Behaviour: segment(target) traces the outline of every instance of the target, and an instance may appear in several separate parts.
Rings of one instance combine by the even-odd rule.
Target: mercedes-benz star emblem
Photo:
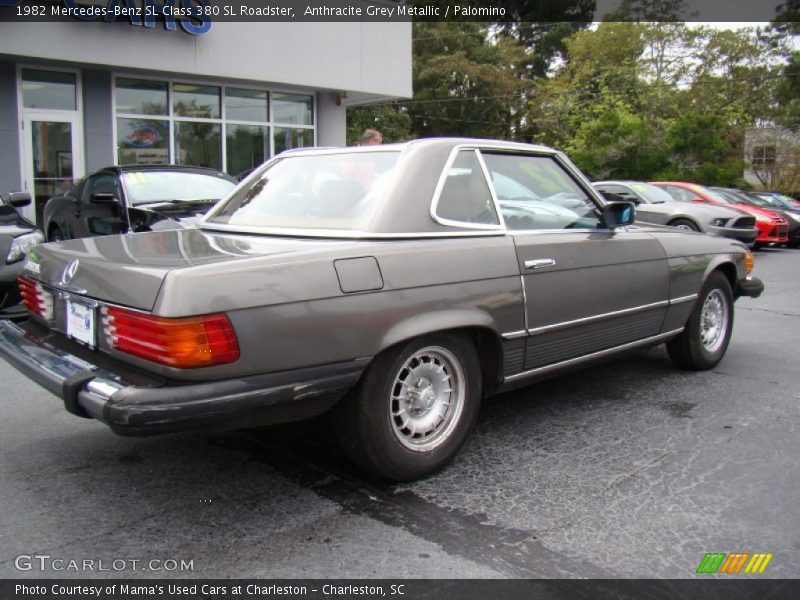
[[[64,270],[62,274],[61,280],[61,284],[66,285],[71,283],[76,273],[79,266],[79,260],[75,259],[68,263]]]

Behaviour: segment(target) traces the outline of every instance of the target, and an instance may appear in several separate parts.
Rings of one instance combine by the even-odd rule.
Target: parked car
[[[75,183],[70,190],[49,200],[44,209],[44,230],[49,241],[131,232],[179,228],[193,226],[201,215],[235,187],[236,181],[227,174],[211,169],[198,167],[133,165],[108,167],[95,172]]]
[[[20,298],[17,282],[17,277],[22,269],[25,256],[29,249],[43,242],[45,237],[36,229],[34,224],[19,214],[17,209],[31,204],[31,196],[26,192],[13,192],[7,197],[0,192],[0,316],[14,316],[21,311]]]
[[[636,205],[636,218],[638,223],[647,224],[666,225],[692,231],[699,231],[736,239],[747,244],[755,243],[758,231],[755,225],[755,217],[737,209],[719,206],[679,202],[664,190],[644,182],[634,181],[600,181],[593,184],[603,194],[615,194],[619,199],[631,201]]]
[[[120,435],[144,435],[193,430],[239,428],[306,418],[331,410],[337,436],[346,453],[362,467],[391,480],[413,480],[439,470],[457,454],[476,422],[481,398],[596,361],[665,342],[674,363],[689,369],[710,369],[722,359],[730,339],[735,298],[760,295],[764,284],[750,276],[752,253],[738,241],[669,228],[632,228],[635,207],[630,202],[607,203],[564,155],[546,147],[506,142],[441,138],[394,145],[293,152],[270,160],[191,228],[76,240],[40,246],[26,264],[21,281],[31,319],[21,325],[0,322],[0,356],[62,399],[68,412],[102,421]],[[493,182],[506,177],[533,193],[524,200],[499,196]]]
[[[719,193],[734,202],[745,202],[754,206],[772,210],[786,219],[788,226],[787,240],[786,245],[793,248],[800,246],[800,207],[794,207],[790,204],[784,204],[775,195],[769,194],[755,194],[732,188],[711,187],[711,189]]]
[[[756,226],[759,231],[755,244],[757,247],[765,244],[774,243],[782,244],[788,242],[788,220],[772,210],[754,206],[743,202],[733,202],[722,195],[704,186],[692,183],[666,181],[668,182],[650,182],[670,193],[675,198],[680,201],[731,207],[737,208],[754,216],[756,220]]]
[[[789,209],[796,210],[800,209],[800,201],[787,195],[776,192],[753,192],[753,195],[763,198],[770,202],[774,202]]]

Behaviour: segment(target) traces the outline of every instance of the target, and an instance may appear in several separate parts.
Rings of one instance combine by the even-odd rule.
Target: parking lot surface
[[[713,371],[698,373],[676,370],[662,346],[487,400],[476,431],[460,456],[444,472],[419,482],[394,487],[369,479],[341,458],[325,420],[222,435],[184,435],[139,439],[116,437],[104,425],[68,415],[59,401],[0,360],[0,577],[531,577],[691,578],[706,552],[766,552],[775,554],[762,577],[793,577],[800,573],[800,392],[798,364],[800,333],[800,250],[768,249],[756,253],[756,273],[767,285],[763,297],[737,301],[733,339],[725,360]],[[93,570],[18,569],[20,555],[44,555],[69,561],[93,560]],[[191,561],[191,570],[164,570],[173,561]],[[97,571],[119,560],[127,561],[121,570]]]

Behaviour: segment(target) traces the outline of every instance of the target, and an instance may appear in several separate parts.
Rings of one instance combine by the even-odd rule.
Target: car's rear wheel
[[[426,476],[445,466],[458,453],[476,422],[481,396],[480,368],[474,345],[466,335],[458,333],[439,333],[422,337],[391,348],[380,355],[371,363],[358,385],[338,406],[335,415],[337,437],[345,453],[359,466],[383,478],[395,481],[408,481]]]
[[[681,367],[696,370],[704,370],[712,368],[719,363],[726,351],[730,340],[733,324],[733,297],[730,283],[722,273],[717,271],[710,275],[703,286],[687,323],[682,333],[667,343],[667,350],[674,363]]]
[[[689,231],[700,231],[700,228],[696,224],[691,221],[687,219],[677,219],[670,222],[669,225],[678,229]]]
[[[49,230],[48,237],[48,242],[57,242],[62,241],[65,239],[63,234],[58,226],[54,226]]]

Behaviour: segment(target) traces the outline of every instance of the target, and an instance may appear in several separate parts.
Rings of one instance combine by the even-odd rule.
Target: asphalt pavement
[[[725,359],[713,371],[698,373],[676,370],[661,347],[486,400],[473,438],[453,464],[436,476],[411,484],[389,486],[366,477],[340,456],[326,420],[223,435],[184,435],[139,439],[117,437],[101,424],[67,414],[60,402],[0,360],[0,577],[367,577],[501,578],[578,577],[691,578],[706,552],[766,552],[774,555],[762,577],[785,578],[800,574],[800,393],[798,359],[800,332],[800,250],[766,249],[756,253],[756,273],[767,285],[763,297],[737,301],[733,339]]]

